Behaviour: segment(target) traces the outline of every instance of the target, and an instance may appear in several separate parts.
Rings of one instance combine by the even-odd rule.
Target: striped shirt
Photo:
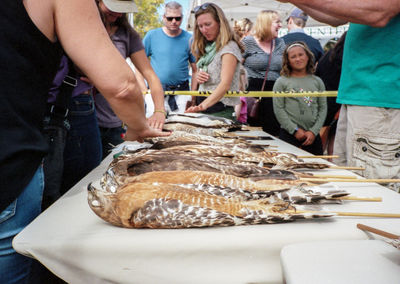
[[[258,45],[256,41],[253,36],[246,36],[242,41],[245,48],[243,55],[244,61],[244,65],[248,73],[248,78],[264,78],[265,74],[268,64],[270,54],[263,51]],[[284,41],[280,38],[277,38],[274,40],[275,44],[272,54],[270,69],[269,70],[267,80],[275,81],[280,75],[281,68],[282,64],[282,57],[285,47]]]

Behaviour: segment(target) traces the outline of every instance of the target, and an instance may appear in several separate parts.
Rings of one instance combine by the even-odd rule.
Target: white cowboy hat
[[[138,12],[137,6],[133,0],[102,0],[106,7],[110,10],[114,12],[121,13],[131,13]]]

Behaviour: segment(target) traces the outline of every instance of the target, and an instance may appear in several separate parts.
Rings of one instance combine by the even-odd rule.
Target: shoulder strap
[[[264,79],[262,86],[261,91],[264,91],[265,85],[267,78],[268,73],[270,68],[270,66],[272,55],[274,43],[274,41],[275,43],[274,38],[271,43],[270,52],[269,56],[268,63]]]
[[[73,63],[69,57],[65,55],[68,61],[68,74],[64,78],[62,83],[60,87],[59,93],[56,97],[56,100],[52,108],[51,113],[56,116],[66,117],[68,113],[68,103],[71,97],[73,89],[77,86],[77,73]]]

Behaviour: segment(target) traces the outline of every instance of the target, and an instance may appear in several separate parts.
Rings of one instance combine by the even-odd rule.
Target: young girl
[[[273,102],[274,112],[281,126],[279,138],[287,142],[316,155],[323,154],[321,139],[319,135],[319,131],[323,125],[327,112],[327,106],[326,97],[312,97],[299,95],[298,97],[289,97],[273,98]],[[283,63],[281,72],[281,76],[274,84],[273,91],[278,92],[300,92],[325,91],[325,87],[323,81],[318,77],[313,74],[314,69],[313,58],[313,54],[303,42],[294,42],[286,47],[283,56]]]

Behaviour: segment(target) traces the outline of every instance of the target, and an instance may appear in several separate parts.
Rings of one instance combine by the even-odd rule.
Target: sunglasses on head
[[[181,16],[177,17],[164,17],[168,20],[166,21],[173,21],[171,20],[175,19],[175,21],[179,22],[180,20],[181,22],[182,18]]]
[[[201,5],[197,6],[193,9],[194,13],[196,13],[201,10],[206,10],[210,5],[212,8],[211,3],[207,2],[208,3],[205,3]]]

